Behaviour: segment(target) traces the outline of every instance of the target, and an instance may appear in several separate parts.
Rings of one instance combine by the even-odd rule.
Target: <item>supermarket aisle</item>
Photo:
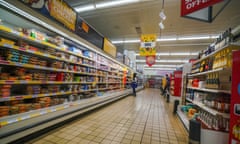
[[[159,95],[159,89],[146,89],[137,93],[137,97],[130,96],[108,106],[94,112],[82,118],[64,126],[53,131],[43,136],[36,140],[32,141],[28,143],[41,144],[95,144],[99,143],[104,144],[150,144],[187,144],[187,135],[180,121],[172,113],[172,104],[165,104],[163,97]]]

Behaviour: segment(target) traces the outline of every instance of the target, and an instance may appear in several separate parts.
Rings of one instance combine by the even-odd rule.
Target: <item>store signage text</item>
[[[224,1],[222,0],[181,0],[181,16],[184,16],[199,10],[213,5],[217,3]]]
[[[76,12],[66,4],[66,3],[59,0],[50,0],[51,4],[50,15],[55,18],[62,23],[67,27],[72,30],[75,30],[76,19],[77,15],[76,17]]]

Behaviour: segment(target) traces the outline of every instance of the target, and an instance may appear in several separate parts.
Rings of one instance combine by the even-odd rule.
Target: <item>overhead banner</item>
[[[53,19],[59,23],[63,25],[72,31],[76,30],[75,29],[77,14],[67,3],[62,0],[19,0],[35,10],[48,17],[49,18]]]
[[[146,35],[141,35],[141,39],[140,52],[140,56],[155,56],[156,54],[156,35],[154,34],[144,34]]]
[[[63,24],[70,29],[74,31],[75,29],[76,19],[77,15],[75,11],[64,2],[62,1],[64,0],[50,0],[49,2],[51,6],[50,11],[50,15]]]
[[[156,60],[156,56],[146,56],[146,63],[150,68],[154,63],[155,65]]]
[[[109,54],[115,58],[116,56],[116,52],[117,50],[115,46],[106,38],[104,38],[104,44],[103,49],[105,52]]]
[[[104,39],[102,35],[101,35],[96,31],[89,25],[78,15],[77,17],[76,28],[75,33],[84,39],[98,47],[98,48],[103,49],[103,43]]]
[[[181,16],[184,16],[192,13],[204,8],[211,6],[215,4],[224,1],[222,0],[181,0]]]

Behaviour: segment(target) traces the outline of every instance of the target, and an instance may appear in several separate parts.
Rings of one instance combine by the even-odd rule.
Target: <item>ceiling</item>
[[[165,21],[163,21],[165,28],[160,32],[159,24],[160,20],[159,14],[162,8],[162,0],[139,0],[139,2],[134,3],[130,3],[126,5],[117,6],[109,8],[100,9],[96,9],[91,11],[81,12],[80,16],[86,20],[88,24],[92,25],[97,31],[112,41],[117,40],[139,39],[141,34],[156,34],[159,38],[170,37],[181,37],[185,36],[208,35],[217,35],[225,30],[230,27],[235,27],[240,24],[240,0],[232,0],[216,18],[212,23],[204,22],[186,18],[180,16],[180,0],[164,0],[164,12],[167,17]],[[160,42],[157,43],[157,53],[168,52],[172,53],[177,52],[198,52],[201,50],[206,49],[207,45],[208,45],[214,41],[214,39],[207,39],[203,40],[187,40],[183,41],[178,40],[174,41]],[[110,0],[66,0],[69,4],[71,6],[74,8],[95,3],[103,2],[107,2]],[[120,44],[116,44],[118,52],[123,52],[123,50],[135,51],[137,54],[139,51],[139,43],[122,43]],[[190,56],[186,55],[184,56],[160,56],[161,59],[182,60],[188,59],[197,56]],[[141,31],[140,33],[136,31],[136,27],[140,27]],[[137,56],[137,59],[144,59],[144,57]],[[214,10],[218,9],[217,8],[218,4]]]

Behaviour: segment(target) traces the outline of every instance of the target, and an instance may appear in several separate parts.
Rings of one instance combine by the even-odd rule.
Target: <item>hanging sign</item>
[[[181,16],[184,16],[199,10],[213,5],[217,3],[224,1],[222,0],[181,0]]]
[[[140,52],[140,56],[151,56],[156,55],[156,35],[154,34],[144,34],[146,35],[141,35],[141,39]]]
[[[156,56],[146,56],[146,63],[150,68],[154,63],[155,65]]]

